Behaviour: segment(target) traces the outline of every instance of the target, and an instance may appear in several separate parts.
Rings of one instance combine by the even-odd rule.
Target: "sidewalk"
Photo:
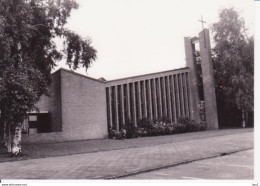
[[[86,179],[109,178],[121,176],[125,174],[131,174],[137,172],[144,171],[194,160],[217,156],[221,154],[239,151],[253,148],[253,129],[230,129],[228,130],[222,130],[198,132],[167,136],[150,137],[126,140],[95,140],[38,145],[32,144],[27,144],[23,146],[26,156],[21,158],[26,158],[29,160],[22,160],[14,162],[4,162],[0,163],[0,179]],[[2,157],[0,161],[10,161]]]
[[[56,143],[34,144],[22,144],[22,148],[23,156],[18,158],[12,158],[8,156],[5,150],[0,148],[0,162],[12,161],[49,157],[68,155],[85,153],[94,152],[114,150],[119,149],[140,147],[157,145],[162,144],[183,141],[193,139],[199,139],[225,135],[240,133],[248,132],[253,130],[251,127],[246,129],[235,129],[217,130],[213,130],[198,132],[171,135],[151,137],[145,137],[137,139],[115,140],[110,139],[90,140],[79,141],[67,142]]]

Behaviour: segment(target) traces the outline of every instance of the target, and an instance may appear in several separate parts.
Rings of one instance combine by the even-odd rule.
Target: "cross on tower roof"
[[[202,27],[204,39],[204,46],[206,49],[206,41],[204,27],[204,23],[207,23],[203,20],[203,16],[201,14],[201,20],[197,20],[202,23]]]
[[[203,16],[201,14],[201,20],[197,20],[202,23],[202,30],[204,30],[204,23],[207,23],[203,20]]]

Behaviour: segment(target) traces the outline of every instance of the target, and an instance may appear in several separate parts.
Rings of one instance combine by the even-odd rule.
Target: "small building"
[[[146,118],[153,119],[158,119],[162,118],[167,119],[174,123],[181,117],[186,117],[199,122],[205,122],[208,129],[217,129],[218,125],[215,92],[211,54],[210,42],[208,29],[204,29],[199,35],[199,37],[185,38],[185,46],[187,67],[173,70],[107,81],[103,78],[95,79],[79,74],[69,70],[61,69],[52,74],[53,81],[50,88],[50,96],[43,96],[38,104],[39,112],[28,113],[28,118],[25,122],[26,126],[24,131],[27,131],[23,138],[24,142],[39,142],[62,141],[93,139],[107,138],[109,127],[118,130],[129,121],[136,126],[138,119]]]
[[[38,106],[40,111],[31,113],[28,114],[29,135],[23,135],[23,142],[37,142],[62,141],[66,141],[88,139],[98,139],[107,137],[106,101],[105,90],[106,85],[104,81],[97,80],[71,71],[69,70],[61,69],[52,74],[52,83],[50,89],[50,96],[42,96],[37,106]],[[29,134],[32,129],[37,133]]]

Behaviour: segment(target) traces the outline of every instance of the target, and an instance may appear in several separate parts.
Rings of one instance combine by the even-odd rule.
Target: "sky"
[[[202,15],[205,22],[204,27],[209,28],[211,24],[217,22],[220,9],[234,7],[245,20],[246,26],[250,35],[253,35],[254,29],[254,0],[155,0],[76,0],[79,4],[79,9],[73,11],[67,25],[68,28],[74,31],[84,38],[89,37],[92,41],[92,45],[97,51],[97,59],[87,71],[79,68],[76,72],[95,78],[103,77],[108,80],[168,70],[185,67],[184,37],[192,37],[197,36],[202,29],[202,25],[199,21]],[[58,67],[68,68],[63,62]]]

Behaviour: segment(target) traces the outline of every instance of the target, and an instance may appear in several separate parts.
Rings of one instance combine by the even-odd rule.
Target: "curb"
[[[158,166],[145,169],[141,169],[132,171],[126,173],[110,176],[103,176],[92,178],[89,179],[100,179],[109,180],[113,179],[122,178],[138,174],[142,173],[151,172],[153,171],[167,168],[190,163],[207,159],[209,159],[224,156],[248,150],[254,149],[254,147],[252,147],[250,148],[243,149],[232,151],[219,153],[215,155],[202,157],[197,159],[189,159],[182,161],[176,162],[171,164],[167,164]]]

